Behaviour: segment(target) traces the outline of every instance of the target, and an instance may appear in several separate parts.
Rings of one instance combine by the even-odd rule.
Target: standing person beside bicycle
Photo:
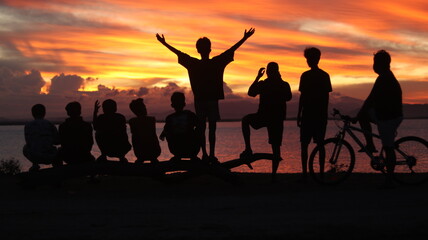
[[[298,127],[300,127],[301,154],[302,170],[302,181],[307,181],[307,171],[308,149],[311,139],[319,146],[323,146],[326,131],[328,114],[329,94],[332,90],[329,74],[318,67],[321,55],[321,52],[318,48],[313,47],[304,49],[304,56],[306,59],[308,65],[311,69],[305,72],[301,76],[299,86],[300,95],[297,122]],[[320,152],[321,158],[326,154],[324,152]],[[320,147],[320,151],[324,150],[324,148]]]
[[[396,158],[394,150],[394,143],[396,132],[403,118],[402,103],[402,91],[399,83],[390,68],[391,58],[388,52],[384,50],[380,50],[374,54],[373,71],[378,74],[378,76],[369,95],[365,101],[357,116],[354,120],[354,122],[359,121],[361,127],[365,132],[364,137],[365,135],[366,144],[365,149],[361,149],[360,152],[363,151],[377,152],[376,148],[373,142],[371,123],[377,124],[378,131],[386,156],[385,162],[387,170],[386,179],[383,187],[388,188],[393,187],[393,183],[392,181]]]

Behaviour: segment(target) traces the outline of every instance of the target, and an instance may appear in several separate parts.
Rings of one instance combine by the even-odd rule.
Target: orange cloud
[[[330,74],[334,86],[353,86],[358,83],[372,83],[376,77],[372,70],[372,53],[379,49],[387,49],[393,57],[392,67],[398,79],[426,82],[428,55],[427,27],[428,10],[424,1],[417,0],[399,1],[343,1],[337,0],[277,1],[273,0],[261,1],[252,0],[241,2],[214,0],[201,2],[196,0],[184,1],[160,0],[154,2],[122,0],[78,1],[74,0],[5,0],[0,7],[0,17],[3,23],[0,27],[0,65],[19,70],[39,70],[46,81],[61,73],[98,78],[97,82],[87,82],[84,88],[97,90],[97,84],[114,86],[118,89],[138,89],[142,87],[162,87],[172,81],[189,88],[187,71],[177,63],[177,57],[156,41],[155,33],[163,33],[169,43],[186,53],[198,57],[194,42],[203,35],[212,39],[212,56],[219,54],[238,41],[246,28],[255,27],[257,32],[235,53],[235,61],[226,68],[225,80],[234,92],[245,92],[259,69],[270,61],[278,61],[283,76],[291,85],[293,90],[297,90],[300,74],[308,68],[302,53],[306,46],[318,46],[322,52],[320,66]],[[426,102],[428,89],[424,84],[422,89],[409,88],[413,97],[405,98],[410,102]],[[350,96],[357,96],[353,91],[349,91]]]

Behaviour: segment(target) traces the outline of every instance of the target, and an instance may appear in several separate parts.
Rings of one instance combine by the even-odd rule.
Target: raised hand
[[[96,100],[94,106],[94,115],[98,113],[100,106],[100,104],[98,100]]]
[[[257,79],[259,79],[263,76],[265,72],[265,68],[263,67],[261,68],[260,68],[258,72]]]
[[[166,40],[163,34],[161,35],[157,33],[156,36],[157,40],[163,44],[167,43],[166,42]]]
[[[244,32],[244,38],[247,39],[253,35],[255,31],[255,28],[251,28],[247,31],[246,29]]]
[[[165,140],[165,135],[163,131],[159,137],[160,140],[163,141]]]

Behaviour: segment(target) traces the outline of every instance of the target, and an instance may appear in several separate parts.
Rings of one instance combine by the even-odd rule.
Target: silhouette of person
[[[32,167],[30,167],[29,171],[36,171],[40,169],[39,164],[52,164],[55,168],[55,166],[62,165],[58,157],[58,153],[57,148],[53,145],[59,145],[59,137],[58,132],[55,126],[49,121],[44,118],[46,114],[46,109],[44,105],[40,104],[35,104],[31,110],[34,120],[31,121],[25,124],[24,130],[25,138],[26,143],[23,148],[23,153],[26,158],[32,163]]]
[[[230,48],[221,54],[210,59],[209,55],[211,51],[211,43],[209,39],[205,37],[199,39],[196,43],[197,52],[201,55],[201,59],[194,58],[178,50],[167,43],[164,36],[156,35],[158,41],[178,56],[178,63],[185,67],[188,71],[191,86],[194,96],[194,102],[196,114],[202,122],[201,124],[203,137],[202,142],[202,150],[203,158],[213,163],[218,163],[218,160],[215,156],[216,130],[216,125],[220,118],[218,100],[224,99],[223,80],[223,76],[225,68],[228,64],[234,60],[234,52],[250,37],[254,34],[255,29],[250,27],[249,31],[245,30],[243,38]],[[205,131],[207,119],[209,126],[209,141],[210,151],[208,156],[206,149]]]
[[[276,173],[281,159],[280,146],[282,145],[283,129],[283,122],[286,117],[286,102],[291,100],[292,96],[290,87],[288,83],[282,80],[279,70],[279,65],[275,62],[270,62],[267,66],[266,72],[268,77],[264,81],[260,81],[260,79],[264,74],[266,68],[260,68],[256,78],[248,90],[248,95],[252,97],[260,96],[259,105],[257,113],[249,114],[242,119],[242,129],[245,145],[245,150],[240,155],[240,159],[248,159],[253,155],[250,139],[250,126],[256,130],[267,126],[269,141],[274,157],[272,163],[272,181],[276,182]]]
[[[175,112],[167,116],[164,128],[160,136],[161,141],[167,140],[169,149],[174,156],[171,160],[181,160],[181,158],[186,158],[197,159],[197,155],[199,152],[201,143],[200,122],[196,114],[188,110],[184,110],[185,104],[185,95],[181,92],[174,92],[171,97],[171,106],[174,108]]]
[[[372,152],[376,152],[377,151],[371,135],[372,129],[370,124],[371,122],[377,125],[379,135],[386,154],[386,159],[385,161],[387,169],[386,179],[383,187],[388,188],[393,186],[392,181],[396,158],[394,150],[394,143],[396,132],[403,119],[402,100],[402,91],[399,83],[390,68],[391,58],[388,52],[384,50],[380,50],[374,54],[373,71],[378,74],[378,76],[369,95],[363,105],[354,121],[358,120],[363,130],[366,131],[365,135],[366,143],[365,150]]]
[[[152,163],[158,162],[157,158],[160,156],[161,150],[157,136],[156,131],[156,122],[155,117],[147,116],[147,111],[146,107],[142,98],[137,98],[139,99],[132,100],[129,106],[131,110],[136,116],[136,117],[130,119],[129,122],[130,128],[132,135],[132,143],[135,155],[137,158],[136,163],[142,163],[146,160],[148,160]]]
[[[126,130],[126,119],[122,114],[116,113],[117,109],[117,105],[115,101],[111,99],[107,99],[102,103],[103,113],[98,116],[98,112],[100,105],[98,99],[95,103],[94,107],[93,122],[93,126],[95,131],[95,138],[101,152],[101,156],[96,161],[107,161],[106,157],[116,157],[120,159],[120,162],[124,163],[128,162],[125,156],[131,148],[128,138]]]
[[[69,117],[63,123],[59,125],[59,133],[61,145],[59,149],[59,153],[60,159],[68,164],[76,164],[95,161],[95,157],[90,153],[94,142],[93,139],[92,128],[91,124],[83,120],[81,116],[81,106],[79,102],[71,102],[66,105],[65,109]]]
[[[325,157],[325,152],[322,147],[326,131],[328,114],[329,94],[332,90],[329,74],[318,67],[321,55],[321,51],[316,48],[313,47],[304,49],[304,56],[310,69],[301,75],[299,86],[300,95],[297,119],[297,124],[300,129],[301,157],[303,181],[307,181],[307,170],[308,148],[311,138],[320,148],[320,157],[321,169],[324,165],[323,160]]]

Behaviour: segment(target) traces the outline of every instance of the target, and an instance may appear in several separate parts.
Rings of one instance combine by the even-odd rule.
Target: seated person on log
[[[83,120],[81,116],[81,106],[79,102],[70,102],[65,107],[67,114],[70,117],[66,119],[64,123],[60,124],[59,129],[59,134],[60,138],[61,146],[59,150],[59,155],[60,159],[68,164],[77,164],[91,162],[95,160],[94,156],[90,153],[93,145],[93,137],[92,128],[91,124]]]
[[[36,104],[31,109],[34,120],[31,121],[25,124],[24,132],[25,136],[25,141],[26,143],[23,148],[23,153],[26,158],[32,163],[32,167],[28,171],[36,171],[40,169],[39,164],[51,164],[55,167],[61,165],[61,162],[58,157],[58,153],[57,148],[53,145],[59,145],[59,139],[58,132],[55,126],[49,121],[44,118],[46,113],[46,109],[44,105],[40,104]]]
[[[134,163],[142,163],[147,160],[153,163],[157,163],[161,150],[157,136],[155,123],[156,123],[155,117],[147,116],[147,111],[146,107],[142,98],[137,99],[132,101],[129,106],[131,110],[136,116],[136,117],[130,119],[129,122],[130,128],[132,135],[132,143],[135,155],[138,159]]]
[[[174,92],[171,97],[171,106],[175,109],[175,113],[171,114],[167,116],[163,131],[160,136],[161,140],[167,139],[169,150],[174,156],[171,161],[181,160],[181,158],[189,158],[192,160],[198,159],[197,155],[201,147],[201,139],[202,135],[200,132],[200,122],[196,114],[188,110],[183,110],[186,104],[185,101],[185,95],[181,92]]]
[[[267,127],[269,139],[269,143],[271,144],[273,153],[272,166],[272,182],[276,181],[276,173],[281,159],[280,147],[282,143],[283,129],[283,122],[286,117],[286,102],[292,99],[291,90],[289,84],[282,80],[279,70],[278,64],[274,62],[270,62],[267,66],[267,70],[266,71],[268,78],[263,81],[259,81],[265,72],[265,68],[260,68],[257,77],[248,90],[248,95],[252,97],[260,96],[259,105],[257,113],[246,115],[242,120],[242,129],[245,145],[245,150],[240,155],[240,159],[251,159],[253,153],[252,150],[250,140],[250,126],[257,130],[263,127]]]
[[[98,100],[95,102],[93,120],[93,125],[95,132],[95,138],[101,152],[101,156],[96,160],[102,162],[107,160],[107,157],[114,157],[119,158],[121,163],[127,163],[128,161],[124,156],[131,150],[131,146],[128,140],[128,137],[126,129],[126,119],[122,114],[116,113],[117,109],[117,105],[115,101],[111,99],[106,99],[102,104],[104,114],[100,114],[98,117],[98,112],[100,105]]]

